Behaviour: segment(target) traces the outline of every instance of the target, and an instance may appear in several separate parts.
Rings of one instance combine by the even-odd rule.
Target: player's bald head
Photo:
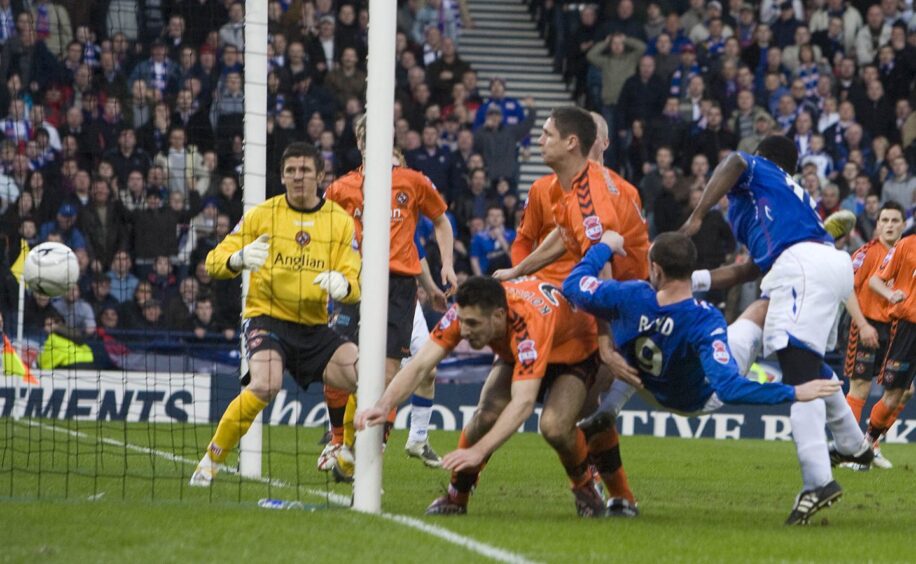
[[[697,250],[692,240],[687,236],[677,232],[666,232],[657,236],[650,249],[649,258],[652,263],[658,265],[667,279],[674,280],[689,280],[696,267],[697,257]]]
[[[596,138],[591,148],[589,155],[589,159],[600,163],[603,162],[603,154],[610,144],[608,124],[601,114],[593,111],[590,114],[596,126]]]
[[[771,161],[788,173],[792,174],[797,170],[798,152],[794,141],[783,135],[770,135],[762,140],[755,153]]]

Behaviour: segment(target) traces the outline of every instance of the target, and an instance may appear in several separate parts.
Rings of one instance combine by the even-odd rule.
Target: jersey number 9
[[[659,377],[662,370],[662,351],[654,341],[648,337],[640,337],[635,342],[635,355],[641,371],[651,374],[652,376]]]

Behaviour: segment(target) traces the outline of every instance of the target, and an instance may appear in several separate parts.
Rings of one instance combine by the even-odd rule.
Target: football
[[[70,286],[77,283],[79,276],[79,267],[76,255],[69,247],[61,243],[53,242],[45,242],[31,249],[26,258],[23,273],[24,279],[28,288],[51,297],[57,297],[63,295]]]

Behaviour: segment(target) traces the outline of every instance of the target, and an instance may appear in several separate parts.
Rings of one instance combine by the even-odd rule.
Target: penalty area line
[[[445,541],[489,559],[510,564],[535,564],[535,562],[519,554],[511,552],[457,533],[437,525],[404,515],[388,513],[380,513],[378,517],[418,531]],[[199,461],[178,455],[174,453],[121,441],[100,435],[90,435],[84,432],[65,428],[50,424],[33,421],[24,422],[21,419],[17,422],[30,426],[89,440],[95,440],[110,445],[145,454],[153,455],[169,461],[196,466]],[[242,476],[242,478],[280,488],[297,489],[312,496],[324,498],[338,506],[350,507],[350,497],[339,494],[303,487],[297,488],[285,481],[263,477]],[[223,467],[224,471],[231,474],[238,474],[238,469]]]

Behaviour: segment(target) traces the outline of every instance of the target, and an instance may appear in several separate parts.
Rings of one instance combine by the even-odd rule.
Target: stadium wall
[[[40,385],[21,387],[19,401],[14,403],[16,388],[12,378],[5,378],[0,389],[0,415],[63,420],[148,422],[155,423],[216,423],[230,401],[238,392],[238,381],[233,377],[188,373],[139,373],[83,371],[75,370],[38,374]],[[689,419],[656,409],[637,396],[630,401],[618,420],[619,429],[623,435],[650,435],[662,437],[732,439],[751,438],[770,440],[790,440],[789,406],[726,406],[712,414]],[[314,385],[304,393],[288,376],[277,398],[264,412],[264,422],[269,425],[292,425],[317,426],[325,424],[327,415],[320,386]],[[456,430],[462,428],[473,416],[482,383],[439,383],[431,424],[433,429]],[[909,404],[887,436],[887,443],[916,442],[916,406]],[[538,407],[520,431],[536,432],[540,411]],[[407,428],[410,407],[404,407],[398,413],[396,428]]]

